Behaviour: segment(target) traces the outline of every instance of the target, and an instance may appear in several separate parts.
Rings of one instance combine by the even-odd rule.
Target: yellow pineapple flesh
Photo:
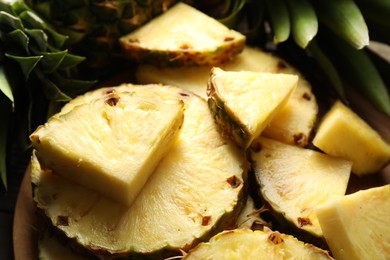
[[[344,158],[353,162],[352,169],[353,173],[360,175],[375,173],[380,170],[390,162],[390,144],[383,139],[376,130],[369,125],[353,111],[341,102],[337,101],[326,114],[321,122],[313,140],[313,144],[327,154]]]
[[[205,259],[209,260],[230,259],[230,260],[253,259],[265,260],[272,259],[305,259],[309,260],[320,259],[332,259],[328,252],[312,245],[303,243],[291,235],[284,234],[265,228],[264,231],[257,230],[253,231],[249,229],[238,229],[226,231],[220,233],[211,238],[209,242],[200,244],[183,257],[186,260]]]
[[[182,65],[200,65],[204,64],[213,65],[232,59],[237,53],[241,52],[245,44],[245,36],[238,32],[230,29],[215,19],[184,3],[178,3],[159,16],[149,22],[128,35],[121,37],[120,42],[125,56],[133,59],[156,63]]]
[[[120,204],[72,182],[46,167],[42,167],[37,159],[33,156],[31,177],[34,185],[34,199],[39,207],[50,220],[53,226],[64,232],[68,238],[74,239],[81,245],[98,255],[108,256],[117,256],[122,254],[156,256],[161,257],[163,253],[180,254],[180,250],[187,250],[200,241],[206,239],[214,232],[234,225],[244,197],[244,185],[246,173],[248,168],[246,158],[234,144],[221,137],[210,113],[206,101],[189,92],[173,87],[161,86],[148,90],[156,95],[161,94],[181,97],[185,105],[183,126],[176,141],[161,161],[131,206]],[[126,92],[129,86],[123,85],[116,90],[119,92]],[[88,102],[88,96],[83,96],[83,102]]]
[[[350,175],[351,167],[351,162],[346,160],[329,156],[313,150],[286,144],[266,138],[261,137],[252,145],[250,156],[255,177],[259,185],[259,191],[263,199],[270,205],[274,212],[281,215],[283,220],[284,219],[291,223],[296,229],[310,233],[318,237],[322,237],[322,232],[315,213],[314,208],[318,205],[337,199],[345,195]]]
[[[315,210],[325,238],[335,258],[342,260],[389,259],[390,253],[390,185],[384,185],[386,186],[376,187],[350,194],[331,202],[320,205]]]
[[[150,91],[151,87],[146,88],[135,86],[119,93],[113,89],[109,90],[100,98],[92,100],[88,103],[76,106],[67,113],[61,113],[52,117],[45,125],[39,127],[30,137],[37,156],[43,165],[68,178],[88,188],[96,191],[126,205],[131,205],[158,163],[176,139],[183,121],[184,105],[178,97],[157,95]],[[157,89],[161,86],[153,86]]]
[[[228,71],[247,71],[277,73],[291,74],[299,76],[297,86],[284,106],[275,116],[268,126],[263,130],[263,135],[286,143],[304,146],[308,144],[318,113],[318,106],[316,98],[312,91],[311,85],[303,76],[300,72],[281,58],[257,48],[246,46],[241,53],[235,56],[233,60],[217,65],[222,69]],[[202,97],[207,98],[206,89],[208,80],[212,66],[173,67],[169,66],[154,66],[150,64],[141,64],[136,71],[136,78],[141,83],[161,83],[180,87],[193,92]]]
[[[211,72],[208,84],[208,103],[218,125],[219,124],[224,134],[232,138],[239,145],[246,148],[259,136],[272,119],[284,105],[295,88],[298,80],[298,76],[285,74],[263,73],[244,71],[237,72],[225,71],[219,68],[214,67]]]

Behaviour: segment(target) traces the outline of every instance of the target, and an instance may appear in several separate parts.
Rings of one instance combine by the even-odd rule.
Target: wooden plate
[[[28,168],[22,182],[17,201],[15,211],[13,231],[14,235],[13,239],[15,259],[18,260],[30,260],[38,258],[37,242],[42,225],[43,224],[36,214],[36,208],[32,198],[32,188],[30,178],[30,168]],[[390,117],[378,112],[366,101],[357,93],[350,88],[348,92],[351,103],[351,107],[359,114],[382,135],[384,139],[390,143]],[[381,186],[390,183],[390,165],[379,173],[364,177],[358,177],[352,174],[347,192],[350,193],[362,189],[366,189],[372,187]]]

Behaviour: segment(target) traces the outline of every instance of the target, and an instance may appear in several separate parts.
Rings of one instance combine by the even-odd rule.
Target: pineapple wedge
[[[180,254],[180,250],[187,250],[200,241],[207,239],[215,232],[233,226],[244,201],[244,183],[248,167],[247,159],[234,144],[221,137],[210,113],[206,101],[186,91],[173,87],[163,86],[149,90],[154,95],[177,95],[185,102],[184,121],[177,140],[160,163],[130,207],[112,201],[99,194],[74,183],[47,168],[42,168],[37,159],[33,155],[31,178],[34,185],[34,198],[38,207],[46,214],[53,226],[64,232],[66,236],[77,241],[81,245],[96,254],[106,256],[137,255],[161,258],[165,256]],[[128,86],[124,85],[116,89],[117,93],[127,92]],[[88,97],[82,96],[83,101],[88,102]]]
[[[379,171],[390,162],[390,144],[385,141],[377,132],[355,113],[341,102],[337,101],[324,117],[320,124],[316,134],[313,140],[313,144],[325,153],[347,159],[353,162],[352,168],[352,172],[358,175],[371,174]]]
[[[100,98],[92,100],[88,103],[76,106],[67,113],[61,113],[52,117],[45,125],[39,127],[30,137],[37,156],[43,165],[68,178],[77,183],[127,205],[131,205],[162,157],[163,157],[176,139],[183,121],[184,109],[183,103],[179,97],[171,95],[156,95],[150,88],[160,88],[160,86],[147,87],[130,87],[127,92],[118,92],[112,89],[103,94]]]
[[[264,231],[257,230],[253,231],[249,229],[238,229],[222,232],[211,238],[209,242],[200,244],[184,256],[183,260],[202,259],[212,260],[227,259],[233,260],[250,259],[266,260],[271,259],[299,259],[303,260],[326,259],[332,259],[327,251],[321,249],[310,244],[306,244],[296,239],[295,237],[265,228]]]
[[[257,48],[246,46],[243,51],[232,60],[218,65],[222,69],[228,71],[248,71],[259,72],[280,73],[298,75],[299,78],[297,86],[284,106],[263,131],[263,135],[286,143],[304,146],[308,144],[318,113],[318,105],[310,84],[302,75],[299,71],[282,59],[276,56]],[[162,66],[154,66],[150,64],[141,64],[136,71],[136,77],[139,82],[144,84],[149,83],[161,83],[180,87],[191,91],[202,97],[207,98],[206,89],[207,83],[212,66],[177,67]]]
[[[121,47],[126,57],[140,61],[175,64],[176,65],[198,65],[205,64],[214,65],[229,60],[238,53],[241,52],[245,44],[245,36],[238,32],[230,29],[213,18],[208,16],[200,11],[184,3],[178,3],[162,14],[128,35],[121,37],[120,40]]]
[[[342,260],[389,259],[390,255],[390,184],[385,186],[372,188],[347,195],[337,200],[318,206],[315,211],[327,242],[335,258]]]
[[[294,75],[250,72],[248,71],[235,72],[225,71],[214,66],[209,79],[207,92],[208,98],[208,103],[217,123],[221,128],[224,135],[228,136],[234,140],[238,145],[246,149],[251,144],[253,140],[259,137],[262,132],[272,119],[284,105],[295,88],[298,81],[298,77]]]
[[[351,162],[346,160],[329,156],[322,153],[292,145],[288,145],[274,140],[261,137],[253,145],[250,150],[250,156],[255,177],[259,185],[259,191],[264,201],[268,203],[276,213],[291,223],[299,231],[305,231],[318,237],[322,237],[322,232],[314,211],[315,207],[329,201],[332,201],[345,195],[350,175],[351,167]]]

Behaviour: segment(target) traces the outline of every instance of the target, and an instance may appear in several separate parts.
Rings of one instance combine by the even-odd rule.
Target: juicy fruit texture
[[[39,127],[30,137],[37,156],[42,164],[65,177],[86,187],[127,205],[131,205],[158,163],[168,150],[176,139],[183,121],[184,105],[179,97],[165,96],[156,94],[152,87],[133,86],[124,92],[118,92],[114,89],[109,90],[102,96],[87,103],[76,106],[68,112],[53,116],[45,125]],[[154,86],[155,89],[161,86]]]
[[[233,56],[242,51],[245,44],[245,36],[238,32],[230,29],[213,18],[184,3],[178,3],[163,14],[155,18],[140,28],[129,34],[120,38],[120,43],[125,55],[131,59],[140,60],[151,62],[166,63],[179,65],[207,64],[214,65],[232,59]]]
[[[233,60],[217,65],[221,68],[227,71],[250,71],[259,72],[280,73],[298,75],[299,78],[297,86],[284,106],[275,116],[268,126],[263,130],[263,135],[286,143],[302,146],[307,146],[318,112],[318,105],[315,97],[312,92],[310,83],[303,77],[299,71],[280,58],[270,53],[265,52],[260,49],[246,46],[241,53],[236,56]],[[149,83],[161,83],[180,87],[192,91],[202,97],[207,98],[206,90],[207,86],[207,82],[210,74],[211,66],[179,67],[178,68],[155,66],[148,64],[141,64],[136,71],[136,77],[139,82],[144,84]]]
[[[314,210],[315,207],[329,201],[332,201],[345,195],[350,175],[351,167],[351,163],[345,160],[329,156],[312,150],[290,145],[284,144],[280,142],[261,137],[252,145],[250,156],[255,176],[260,188],[259,189],[260,193],[263,198],[272,208],[275,212],[280,213],[297,228],[308,232],[317,236],[322,236],[322,232]]]
[[[341,102],[337,101],[327,113],[320,124],[316,134],[313,140],[314,145],[326,153],[335,156],[341,157],[349,160],[353,162],[352,169],[353,173],[360,175],[374,173],[380,170],[390,162],[390,144],[385,141],[378,133],[361,118]]]
[[[177,1],[173,0],[154,0],[147,3],[136,1],[105,1],[93,0],[81,1],[63,0],[59,1],[51,0],[26,0],[25,2],[33,9],[37,11],[45,20],[50,22],[52,26],[60,32],[70,37],[67,42],[71,47],[89,55],[93,55],[94,62],[107,62],[107,57],[113,52],[117,51],[118,39],[122,36],[128,34],[158,15],[165,11]]]
[[[252,72],[246,71],[236,72],[224,71],[220,68],[214,67],[209,78],[207,91],[208,97],[208,103],[216,121],[223,131],[223,134],[230,137],[241,147],[246,148],[259,136],[272,119],[287,101],[292,92],[295,88],[299,77],[294,75]]]
[[[243,195],[243,188],[247,166],[245,156],[231,143],[221,137],[211,116],[206,102],[201,98],[177,88],[169,87],[159,87],[154,94],[161,92],[165,95],[180,96],[185,104],[184,122],[177,140],[160,163],[132,205],[128,207],[112,201],[71,182],[47,168],[41,168],[38,161],[33,158],[32,182],[36,185],[34,199],[51,221],[53,225],[61,230],[70,238],[76,239],[78,243],[97,253],[113,253],[148,254],[159,253],[163,250],[170,251],[186,250],[202,239],[206,239],[210,233],[228,226],[235,220],[234,216],[239,211]],[[117,89],[118,92],[125,91],[127,86],[123,85]]]
[[[306,244],[289,235],[284,234],[265,228],[264,231],[257,230],[253,231],[249,229],[238,229],[222,232],[211,238],[209,242],[200,244],[189,252],[184,258],[185,260],[198,259],[207,259],[211,260],[224,259],[265,259],[306,259],[310,260],[315,259],[333,259],[329,256],[328,252],[309,244]]]
[[[347,195],[337,200],[321,205],[315,209],[317,215],[326,240],[335,258],[341,260],[346,259],[350,260],[361,259],[388,259],[390,253],[390,184],[385,186],[372,188]]]

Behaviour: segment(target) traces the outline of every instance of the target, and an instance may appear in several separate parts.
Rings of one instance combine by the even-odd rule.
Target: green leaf
[[[72,68],[76,66],[80,63],[84,61],[86,58],[81,56],[75,55],[68,53],[67,53],[64,58],[59,67],[59,69],[63,70]]]
[[[7,31],[11,31],[15,29],[25,30],[22,22],[18,17],[12,15],[12,14],[2,11],[0,13],[0,28]]]
[[[30,52],[28,47],[29,43],[29,38],[22,30],[18,29],[15,30],[7,34],[8,38],[7,40],[8,40],[7,44],[9,45],[11,44],[14,46],[10,46],[8,47],[12,50],[16,50],[17,49],[15,45],[16,45],[20,46],[24,53],[22,54],[26,55],[30,55]]]
[[[7,189],[7,147],[8,133],[10,121],[11,111],[11,106],[8,97],[2,94],[0,94],[0,103],[1,119],[2,123],[0,125],[0,177],[3,184],[6,189]]]
[[[56,53],[50,52],[43,52],[39,53],[44,56],[43,57],[40,63],[39,63],[44,73],[52,73],[58,69],[67,53],[67,50],[63,50],[65,51],[54,52]]]
[[[11,59],[17,61],[20,66],[22,70],[24,76],[26,80],[29,78],[30,74],[34,69],[37,65],[39,61],[44,57],[42,56],[32,56],[26,57],[13,55],[6,53],[5,56]]]
[[[30,44],[35,43],[36,46],[39,51],[46,51],[47,49],[48,44],[47,42],[48,38],[44,31],[40,29],[26,29],[25,31],[27,35],[28,35],[30,39]],[[31,41],[32,40],[34,41]]]
[[[38,15],[31,11],[27,10],[25,11],[20,13],[19,16],[23,22],[24,26],[31,29],[44,29],[45,27],[45,23]]]
[[[41,83],[41,87],[43,88],[43,92],[45,95],[48,100],[53,101],[63,102],[71,100],[71,97],[62,92],[55,82],[46,75],[41,71],[36,69],[36,73]]]
[[[53,78],[56,83],[62,92],[66,93],[68,95],[73,97],[75,96],[83,93],[91,88],[96,85],[97,81],[92,81],[80,80],[68,78],[66,78],[62,76],[57,73],[53,75]]]
[[[7,79],[5,71],[3,66],[1,66],[0,69],[0,90],[8,99],[11,102],[12,110],[14,109],[14,97],[12,92],[12,88],[10,85],[8,80]]]

